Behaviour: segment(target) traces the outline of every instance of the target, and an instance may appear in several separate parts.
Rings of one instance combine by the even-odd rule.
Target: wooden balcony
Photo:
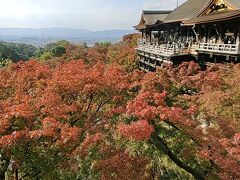
[[[137,48],[138,52],[141,56],[144,56],[152,59],[158,57],[156,58],[161,57],[170,58],[176,56],[192,55],[196,55],[199,53],[222,55],[239,56],[240,54],[240,45],[236,44],[227,44],[207,43],[202,43],[196,44],[191,46],[191,48],[179,46],[178,44],[160,44],[162,45],[147,43],[143,40],[140,40]]]
[[[141,43],[143,44],[138,44],[138,47],[136,48],[139,52],[140,54],[140,56],[142,52],[142,55],[149,56],[149,58],[155,58],[150,56],[154,55],[152,56],[158,55],[156,56],[170,57],[174,56],[185,55],[189,54],[189,52],[188,48],[181,48],[175,45],[166,45],[168,44],[160,45],[155,45],[148,43],[145,44]]]
[[[205,43],[200,43],[198,46],[197,51],[212,53],[224,54],[235,55],[240,54],[240,47],[238,45],[234,44],[221,44]]]

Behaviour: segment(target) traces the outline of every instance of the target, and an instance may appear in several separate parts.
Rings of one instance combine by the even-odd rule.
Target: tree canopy
[[[90,49],[78,46],[67,45],[65,54],[54,61],[47,61],[43,63],[36,60],[12,64],[0,70],[0,179],[16,177],[18,179],[118,179],[196,179],[220,179],[227,180],[240,178],[240,147],[239,116],[240,88],[239,84],[240,76],[240,65],[232,65],[214,64],[203,71],[196,62],[186,62],[176,67],[166,66],[155,73],[144,73],[135,68],[133,45],[123,43],[119,44],[120,50],[111,45],[97,45]],[[132,48],[126,53],[119,53],[127,48]],[[71,59],[75,54],[83,59]],[[126,65],[129,59],[131,66]]]

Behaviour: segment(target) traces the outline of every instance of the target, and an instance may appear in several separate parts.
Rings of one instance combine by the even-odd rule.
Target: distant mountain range
[[[38,29],[24,28],[0,28],[0,40],[14,42],[26,43],[36,45],[40,45],[45,44],[49,42],[61,39],[63,39],[75,42],[81,42],[92,43],[100,41],[108,41],[113,42],[121,39],[124,35],[136,32],[133,30],[117,30],[95,31],[91,31],[82,29],[62,28],[42,28]]]
[[[61,28],[43,28],[39,29],[23,28],[0,28],[0,36],[4,36],[23,37],[29,37],[48,38],[72,38],[87,37],[85,36],[92,37],[119,37],[124,35],[130,33],[134,32],[134,30],[116,30],[96,31],[92,31],[81,29]]]

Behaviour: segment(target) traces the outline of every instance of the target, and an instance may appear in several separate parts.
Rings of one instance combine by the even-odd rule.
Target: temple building
[[[143,11],[138,25],[133,27],[141,33],[141,38],[139,41],[137,49],[138,53],[140,68],[146,71],[155,71],[157,67],[161,67],[164,63],[169,63],[178,64],[182,60],[194,58],[200,61],[206,61],[221,62],[225,61],[238,62],[240,59],[240,0],[187,0],[186,2],[172,11]]]

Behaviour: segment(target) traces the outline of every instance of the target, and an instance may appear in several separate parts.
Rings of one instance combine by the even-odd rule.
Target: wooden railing
[[[197,50],[202,51],[212,52],[219,53],[234,54],[238,54],[240,53],[239,48],[240,47],[235,44],[221,44],[205,43],[200,43]]]
[[[162,45],[147,43],[144,39],[140,39],[138,43],[138,50],[145,51],[154,54],[162,54],[168,56],[175,55],[188,54],[192,54],[197,53],[197,51],[209,52],[211,53],[230,54],[235,55],[240,54],[240,46],[236,44],[224,44],[204,43],[200,43],[197,45],[190,48],[184,48],[180,47],[176,44],[168,45],[170,44],[160,44]]]
[[[137,49],[141,51],[143,51],[154,54],[161,55],[171,56],[172,55],[177,55],[183,53],[187,53],[188,48],[180,48],[175,45],[163,44],[165,45],[154,45],[149,43],[143,44],[145,43],[139,43]]]

